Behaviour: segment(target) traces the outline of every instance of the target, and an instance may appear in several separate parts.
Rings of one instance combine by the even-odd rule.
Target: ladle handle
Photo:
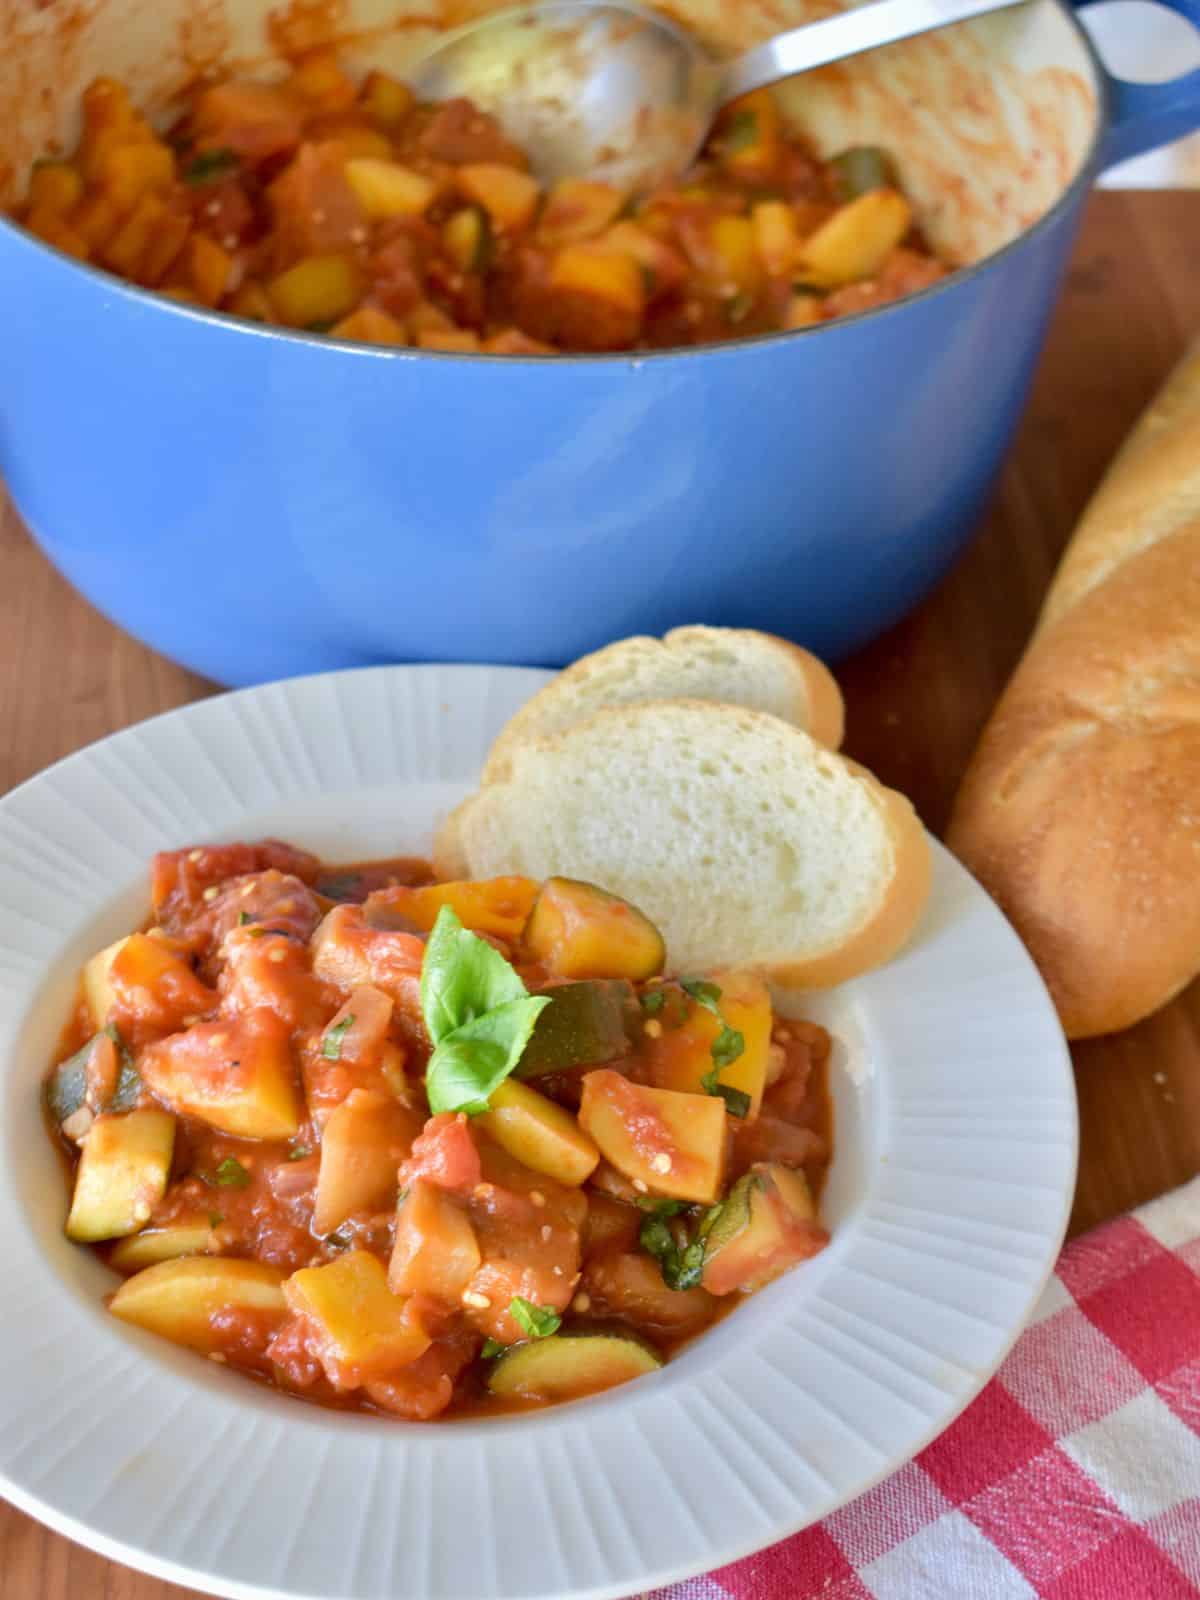
[[[873,0],[846,12],[790,30],[743,54],[726,68],[721,95],[722,103],[792,75],[927,31],[1024,2],[1020,0]]]

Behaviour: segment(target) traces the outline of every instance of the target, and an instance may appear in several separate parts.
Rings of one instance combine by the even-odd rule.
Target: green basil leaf
[[[491,944],[465,929],[451,907],[443,905],[427,942],[422,966],[420,993],[423,1016],[429,1036],[435,1045],[465,1024],[505,1004],[527,996],[527,989],[511,965]]]
[[[332,1061],[340,1060],[344,1036],[355,1020],[353,1013],[347,1015],[341,1022],[329,1028],[326,1032],[322,1042],[321,1054],[324,1059]]]
[[[673,1276],[675,1281],[667,1280],[669,1287],[681,1291],[695,1288],[701,1283],[705,1253],[705,1243],[703,1238],[697,1236],[679,1254]]]
[[[724,1099],[729,1114],[742,1120],[748,1116],[752,1103],[751,1096],[747,1093],[731,1086],[717,1083],[715,1092]]]
[[[485,1340],[480,1352],[481,1358],[487,1360],[492,1359],[504,1351],[507,1347],[495,1339],[490,1337]]]
[[[666,999],[665,991],[661,987],[644,992],[640,997],[640,1005],[647,1014],[654,1015],[661,1011]]]
[[[208,1212],[208,1220],[210,1228],[214,1229],[220,1226],[224,1220],[223,1215],[217,1212]]]
[[[237,925],[241,927],[252,923],[254,920],[246,910],[240,910],[238,916]]]
[[[722,1030],[711,1047],[711,1056],[718,1071],[730,1065],[744,1053],[745,1045],[744,1034],[723,1024]]]
[[[225,1158],[216,1169],[214,1180],[217,1186],[243,1188],[249,1185],[250,1175],[246,1168],[235,1158],[231,1156]]]
[[[680,980],[680,987],[699,1005],[711,1012],[714,1016],[721,1017],[719,1007],[722,991],[719,986],[707,980],[685,978]]]
[[[550,1002],[549,997],[524,994],[481,1014],[440,1039],[426,1068],[426,1091],[432,1113],[466,1111],[470,1116],[486,1111],[491,1093],[514,1071],[541,1012]]]
[[[509,1310],[513,1318],[529,1338],[536,1339],[547,1337],[555,1333],[561,1325],[561,1315],[550,1307],[540,1307],[522,1296],[514,1296],[510,1303]]]

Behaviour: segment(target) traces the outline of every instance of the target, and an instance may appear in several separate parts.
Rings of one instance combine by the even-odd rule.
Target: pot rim
[[[1097,94],[1091,138],[1079,168],[1049,208],[1037,219],[996,250],[925,287],[892,301],[799,329],[761,333],[715,343],[621,352],[556,352],[547,356],[428,350],[410,346],[382,346],[256,322],[221,311],[191,305],[137,285],[89,262],[82,262],[32,234],[12,218],[0,211],[0,229],[34,249],[101,283],[106,290],[141,307],[152,306],[166,314],[258,339],[292,343],[389,362],[436,361],[461,365],[535,369],[584,366],[589,369],[623,367],[631,370],[717,356],[727,359],[862,324],[894,314],[915,303],[928,301],[994,268],[1030,240],[1051,229],[1092,184],[1101,168],[1100,152],[1112,122],[1114,102],[1113,82],[1071,0],[1052,0],[1077,36],[1092,68]]]

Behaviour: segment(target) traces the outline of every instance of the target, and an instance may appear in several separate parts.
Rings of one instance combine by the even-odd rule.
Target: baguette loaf
[[[958,796],[946,840],[1010,916],[1046,978],[1068,1037],[1081,1038],[1125,1028],[1157,1009],[1200,972],[1200,356],[1184,362],[1116,458],[1089,505],[1051,589],[1033,641],[986,727]]]
[[[831,985],[889,959],[909,936],[927,897],[931,866],[926,836],[909,803],[857,766],[777,717],[741,708],[695,701],[667,701],[605,710],[553,737],[535,737],[513,746],[508,776],[486,785],[452,814],[435,839],[435,866],[444,877],[487,876],[510,871],[538,878],[559,874],[589,880],[630,900],[660,926],[674,971],[702,971],[733,965],[758,967],[785,985]]]
[[[806,730],[820,743],[837,749],[843,735],[843,703],[837,684],[824,664],[809,652],[780,638],[752,630],[716,628],[695,625],[673,629],[661,640],[643,635],[624,639],[574,662],[520,709],[501,732],[491,750],[482,776],[485,783],[504,777],[516,745],[537,735],[554,735],[608,707],[667,699],[713,700],[769,712]]]

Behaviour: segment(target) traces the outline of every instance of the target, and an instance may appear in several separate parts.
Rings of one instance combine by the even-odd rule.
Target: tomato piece
[[[465,1113],[446,1113],[431,1117],[414,1143],[411,1156],[400,1169],[400,1184],[402,1188],[422,1178],[447,1190],[468,1196],[482,1180],[480,1156]]]

